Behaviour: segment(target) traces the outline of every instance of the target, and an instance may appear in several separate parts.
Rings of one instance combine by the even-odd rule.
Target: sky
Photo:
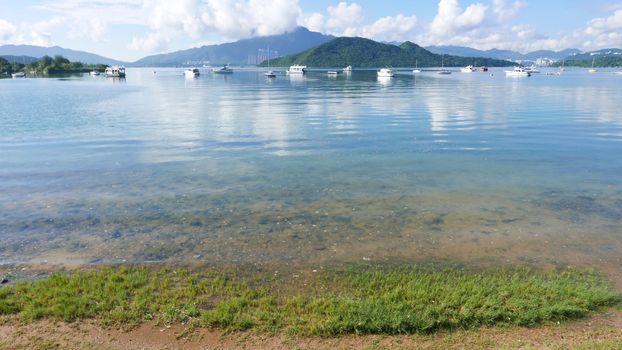
[[[589,50],[622,46],[622,0],[423,0],[369,0],[347,1],[312,0],[0,0],[0,44],[26,44],[44,46],[57,46],[96,53],[110,58],[132,61],[148,55],[258,36],[280,34],[301,26],[320,32],[337,36],[359,36],[381,41],[412,41],[421,45],[457,45],[485,49],[509,49],[524,52],[542,49],[559,50],[569,48]]]

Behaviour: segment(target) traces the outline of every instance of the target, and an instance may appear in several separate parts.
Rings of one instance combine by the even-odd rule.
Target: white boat
[[[592,65],[591,69],[588,70],[588,73],[596,73],[597,71],[598,70],[594,68],[595,61],[595,57],[593,57]]]
[[[92,76],[99,76],[100,74],[100,72],[96,70],[94,70],[89,73],[91,77]]]
[[[23,72],[19,72],[11,74],[12,78],[23,78],[25,77],[25,73]]]
[[[184,71],[184,75],[187,77],[196,77],[200,75],[200,72],[198,68],[189,68]]]
[[[270,69],[270,71],[263,73],[264,77],[269,78],[275,78],[276,76],[276,74],[272,71]]]
[[[119,66],[116,65],[109,67],[106,68],[105,73],[106,77],[124,77],[126,76],[125,69],[123,66]]]
[[[337,71],[327,71],[327,75],[332,76],[336,76],[340,73]]]
[[[536,74],[540,73],[540,69],[539,71],[535,65],[531,65],[533,66],[527,67],[524,69],[529,72],[531,74]]]
[[[416,65],[414,71],[413,69],[413,73],[421,73],[421,71],[422,70],[418,69],[418,60],[416,60]]]
[[[450,75],[451,73],[452,72],[444,68],[444,54],[442,57],[442,68],[438,73],[438,74],[443,75]]]
[[[344,68],[343,67],[343,72],[352,72],[352,66],[350,65],[348,66]]]
[[[470,73],[475,72],[476,69],[471,65],[469,65],[461,69],[461,72],[466,73]]]
[[[287,74],[305,74],[307,70],[307,66],[299,65],[291,65],[287,71]]]
[[[229,74],[233,73],[233,69],[228,66],[229,65],[225,65],[220,68],[212,70],[214,74]]]
[[[614,73],[617,73],[615,74],[622,75],[622,71],[618,71]]]
[[[531,73],[524,68],[522,67],[514,67],[514,69],[512,70],[506,70],[505,72],[506,76],[519,77],[527,77],[531,76]]]
[[[391,69],[387,68],[382,68],[377,72],[377,76],[383,78],[387,78],[394,77],[394,74]]]

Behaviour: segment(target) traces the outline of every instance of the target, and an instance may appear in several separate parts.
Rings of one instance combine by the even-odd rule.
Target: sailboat
[[[562,72],[566,70],[565,67],[565,60],[562,61],[562,67],[561,65],[560,71],[562,71]]]
[[[418,60],[416,60],[416,66],[414,70],[413,69],[413,73],[421,73],[421,71],[422,70],[418,69]]]
[[[444,55],[442,55],[442,68],[438,73],[438,74],[443,75],[450,75],[451,73],[452,72],[444,68]]]
[[[275,78],[276,76],[276,75],[271,69],[263,74],[265,78]],[[270,49],[268,45],[268,68],[270,68]]]
[[[588,70],[588,73],[596,73],[597,71],[598,70],[594,68],[595,61],[595,57],[593,57],[592,66],[592,68]]]

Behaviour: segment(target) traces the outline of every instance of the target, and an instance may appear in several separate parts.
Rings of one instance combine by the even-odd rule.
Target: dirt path
[[[211,349],[365,349],[481,349],[497,348],[522,349],[528,348],[547,349],[622,349],[622,310],[612,309],[604,313],[587,319],[558,325],[554,324],[536,328],[486,328],[478,330],[448,332],[430,336],[411,335],[395,336],[350,336],[330,339],[289,337],[285,335],[267,335],[248,333],[223,334],[219,332],[201,329],[190,332],[182,325],[165,326],[152,323],[147,323],[128,331],[104,328],[91,321],[70,323],[47,321],[40,321],[25,325],[5,318],[0,326],[0,349],[33,349],[37,350],[50,349]]]

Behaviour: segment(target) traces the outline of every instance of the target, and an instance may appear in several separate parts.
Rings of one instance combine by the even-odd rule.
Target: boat
[[[336,76],[340,73],[337,71],[327,71],[327,75],[332,76]]]
[[[276,76],[276,74],[271,70],[263,73],[264,77],[269,78],[275,78]]]
[[[307,66],[299,65],[296,64],[289,67],[288,71],[287,69],[287,74],[305,74],[307,70]]]
[[[450,75],[451,73],[452,72],[444,68],[444,54],[442,57],[442,67],[438,74],[443,75]]]
[[[418,69],[418,60],[416,60],[416,65],[414,71],[413,69],[413,73],[421,73],[421,71],[422,70]]]
[[[514,67],[514,69],[512,70],[506,70],[505,72],[506,76],[519,77],[530,77],[531,75],[532,74],[523,67]]]
[[[233,69],[231,68],[226,64],[220,68],[216,69],[213,70],[213,73],[216,74],[229,74],[233,73]]]
[[[91,77],[92,76],[99,76],[100,74],[100,72],[96,70],[94,70],[89,73]]]
[[[125,69],[123,66],[119,66],[116,65],[109,67],[106,68],[105,73],[106,77],[124,77],[126,76]]]
[[[525,67],[525,70],[529,72],[531,74],[537,74],[541,72],[539,71],[535,65],[533,65],[529,67]]]
[[[348,66],[344,68],[343,67],[343,72],[352,72],[352,70],[353,70],[351,65]]]
[[[481,66],[483,67],[480,67],[480,71],[483,72],[488,72],[489,68],[485,66]]]
[[[25,73],[23,72],[19,72],[11,74],[12,78],[23,78],[25,77]]]
[[[377,72],[377,76],[383,78],[389,78],[394,77],[394,74],[390,68],[382,68]]]
[[[470,73],[475,72],[476,69],[471,65],[469,65],[461,69],[461,72],[466,73]]]
[[[597,71],[598,70],[594,68],[595,61],[595,57],[593,57],[592,66],[588,71],[588,73],[596,73]]]
[[[615,74],[620,75],[622,75],[622,71],[619,71],[615,72]]]
[[[196,77],[200,75],[200,72],[198,68],[189,68],[184,71],[184,75],[187,77]]]

